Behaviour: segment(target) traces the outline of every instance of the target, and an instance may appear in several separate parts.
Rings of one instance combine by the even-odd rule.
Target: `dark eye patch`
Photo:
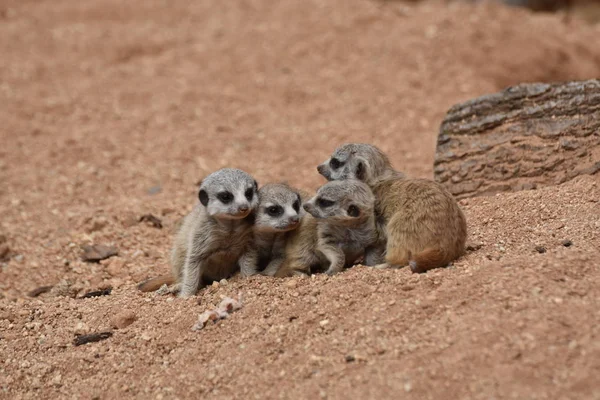
[[[266,208],[266,212],[269,216],[276,217],[281,216],[283,213],[284,212],[283,207],[282,207],[278,205],[274,205]]]
[[[231,192],[225,191],[217,194],[217,198],[224,204],[227,204],[232,202],[234,198],[233,194]]]
[[[335,170],[336,169],[340,168],[343,164],[339,159],[335,158],[331,158],[330,163],[329,163],[331,168]]]
[[[199,191],[199,199],[202,205],[207,206],[209,201],[209,197],[206,191],[202,189],[202,190]]]
[[[292,206],[295,211],[298,212],[299,212],[300,206],[300,199],[298,196],[298,199],[294,202]]]
[[[253,199],[254,193],[254,188],[248,188],[245,192],[245,196],[248,201],[251,201]]]
[[[316,202],[319,207],[324,208],[331,207],[336,202],[322,198],[318,198]]]
[[[354,205],[350,205],[348,208],[347,212],[349,216],[353,217],[357,217],[360,215],[360,211],[358,207]]]

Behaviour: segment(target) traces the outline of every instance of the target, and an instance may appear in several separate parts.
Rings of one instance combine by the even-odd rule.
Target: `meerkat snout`
[[[303,204],[303,209],[310,214],[314,216],[313,214],[315,213],[315,208],[313,204],[308,202],[307,202]]]
[[[317,169],[318,173],[324,177],[329,180],[330,179],[330,175],[328,166],[324,163],[319,165],[318,164]]]

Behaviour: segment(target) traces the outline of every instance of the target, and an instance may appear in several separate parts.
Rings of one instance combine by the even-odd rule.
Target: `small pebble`
[[[289,288],[296,288],[297,286],[297,282],[294,280],[287,280],[289,281],[285,282],[285,286]]]
[[[147,194],[150,195],[154,195],[159,193],[162,191],[162,187],[159,185],[151,187],[147,190]]]
[[[132,324],[137,318],[134,312],[130,311],[124,311],[114,316],[111,320],[112,325],[118,329],[122,329]]]
[[[542,254],[546,252],[546,248],[542,246],[539,246],[539,245],[535,247],[535,249],[538,253]]]
[[[106,267],[106,271],[112,276],[121,276],[127,273],[128,272],[125,268],[126,262],[123,258],[115,257],[108,263]]]
[[[569,247],[573,244],[571,240],[567,239],[566,239],[561,242],[561,244],[565,247]]]
[[[83,245],[82,248],[83,252],[82,257],[83,261],[92,262],[98,262],[113,256],[118,255],[118,250],[115,246],[99,245]]]
[[[57,374],[52,380],[52,384],[56,386],[60,386],[61,384],[62,378],[61,374]]]

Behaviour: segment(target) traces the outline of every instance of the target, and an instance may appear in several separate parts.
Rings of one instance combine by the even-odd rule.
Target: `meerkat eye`
[[[282,215],[284,210],[283,209],[281,206],[271,206],[266,209],[268,215],[274,217],[276,217]]]
[[[336,158],[332,158],[329,163],[331,168],[335,170],[336,169],[340,168],[343,164],[341,161]]]
[[[300,201],[298,200],[296,200],[293,204],[292,206],[295,211],[298,212],[299,212],[300,206]]]
[[[348,208],[347,212],[349,216],[353,217],[357,217],[360,215],[360,211],[358,207],[354,205],[350,205]]]
[[[252,188],[248,188],[245,192],[245,196],[249,202],[250,201],[253,199],[254,193],[254,189]]]
[[[221,192],[219,193],[218,193],[217,197],[223,204],[227,204],[233,201],[234,197],[232,193],[230,192]]]
[[[321,198],[318,198],[317,201],[317,205],[322,208],[324,208],[331,207],[335,202],[333,201]]]

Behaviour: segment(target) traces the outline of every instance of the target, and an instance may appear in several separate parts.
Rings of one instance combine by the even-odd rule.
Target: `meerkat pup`
[[[325,273],[331,275],[342,271],[344,267],[348,267],[354,265],[357,259],[363,256],[366,248],[373,245],[377,240],[377,231],[375,222],[374,209],[375,198],[368,185],[356,180],[330,182],[322,186],[314,197],[305,203],[303,207],[310,215],[305,217],[306,223],[304,231],[300,230],[287,249],[288,258],[276,276],[288,276],[295,273],[307,273],[311,267],[326,267]]]
[[[284,260],[273,276],[278,277],[305,276],[313,272],[322,270],[327,264],[327,260],[322,253],[317,251],[318,238],[317,235],[317,220],[309,214],[305,214],[297,228],[289,234],[284,251]]]
[[[213,281],[229,277],[239,268],[238,262],[252,239],[252,228],[255,210],[258,204],[257,183],[249,174],[238,169],[224,168],[207,176],[201,183],[198,195],[200,202],[184,219],[180,228],[176,234],[171,257],[172,277],[159,277],[144,283],[137,287],[143,291],[150,291],[158,285],[175,281],[180,283],[179,297],[187,297],[193,295],[202,287]]]
[[[430,269],[445,266],[463,254],[467,235],[466,219],[453,196],[440,184],[434,181],[423,179],[410,179],[393,169],[387,156],[377,147],[367,144],[344,144],[336,149],[329,159],[317,167],[318,172],[330,181],[357,179],[369,185],[376,198],[375,210],[380,238],[377,244],[366,250],[365,264],[383,267],[399,267],[410,265],[412,272],[425,272]]]
[[[285,259],[285,246],[292,232],[299,227],[301,220],[305,213],[302,207],[302,199],[301,192],[284,183],[274,183],[263,186],[258,192],[258,206],[253,227],[253,239],[247,250],[240,260],[241,276],[251,276],[261,272],[265,275],[274,276],[281,266]]]

